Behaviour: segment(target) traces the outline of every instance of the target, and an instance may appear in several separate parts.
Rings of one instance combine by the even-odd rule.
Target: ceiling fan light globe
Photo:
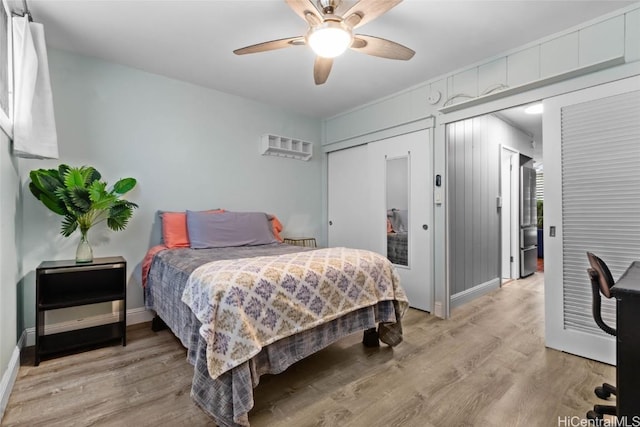
[[[317,55],[326,58],[333,58],[338,56],[345,52],[352,44],[353,38],[351,31],[340,22],[326,21],[321,25],[310,29],[307,35],[307,43]]]

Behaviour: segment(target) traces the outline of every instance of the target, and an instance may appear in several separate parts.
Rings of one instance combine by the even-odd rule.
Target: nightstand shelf
[[[46,303],[40,303],[37,307],[41,310],[49,310],[72,307],[91,304],[120,300],[122,299],[122,292],[117,292],[107,293],[94,291],[90,291],[82,294],[58,296],[48,299]]]
[[[97,258],[91,263],[77,263],[72,260],[42,262],[36,270],[36,333],[35,366],[39,364],[41,359],[72,353],[85,349],[91,349],[106,344],[121,341],[123,346],[126,345],[126,260],[121,257],[110,257],[106,258]],[[46,311],[114,301],[120,301],[120,310],[114,321],[105,324],[56,333],[45,334],[45,315]]]
[[[52,355],[60,355],[68,353],[72,353],[80,349],[90,349],[111,342],[119,342],[123,337],[122,325],[118,322],[86,328],[41,336],[39,351],[41,358]]]

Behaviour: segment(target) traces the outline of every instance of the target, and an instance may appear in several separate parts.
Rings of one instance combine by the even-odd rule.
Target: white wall
[[[123,255],[127,259],[129,276],[127,305],[129,309],[144,306],[139,279],[139,266],[149,246],[159,243],[158,226],[154,224],[157,210],[173,210],[221,208],[270,212],[277,215],[284,225],[286,234],[317,237],[323,244],[321,233],[321,191],[322,161],[320,156],[305,161],[260,155],[260,135],[269,133],[319,142],[321,134],[319,121],[241,98],[126,67],[58,50],[50,50],[49,57],[61,159],[54,161],[20,160],[24,199],[23,261],[25,276],[23,311],[25,328],[34,325],[34,270],[42,260],[74,259],[78,234],[66,239],[59,234],[60,217],[50,212],[31,195],[27,187],[29,170],[39,168],[54,167],[61,163],[96,166],[110,185],[123,176],[132,176],[138,180],[138,186],[124,197],[140,205],[126,230],[114,232],[99,227],[88,232],[95,256]]]

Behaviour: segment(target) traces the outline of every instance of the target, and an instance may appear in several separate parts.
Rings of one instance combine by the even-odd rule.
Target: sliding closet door
[[[370,187],[368,163],[368,150],[367,145],[364,145],[328,153],[328,217],[329,221],[328,234],[329,247],[348,247],[362,249],[370,249],[370,228],[368,224],[369,216],[369,191]]]
[[[419,309],[432,312],[433,308],[433,219],[433,203],[432,146],[430,142],[430,130],[423,130],[369,143],[370,179],[369,189],[370,199],[371,243],[374,251],[386,255],[394,264],[400,276],[402,285],[407,294],[410,306]],[[387,217],[392,224],[393,232],[387,233]]]
[[[544,158],[545,180],[544,192],[545,208],[545,276],[546,344],[550,347],[615,365],[615,339],[601,331],[592,318],[590,282],[587,273],[588,264],[586,252],[590,251],[601,257],[607,263],[616,281],[632,261],[640,259],[640,77],[635,77],[545,100],[544,105]],[[615,325],[615,301],[605,299],[602,310],[606,323]]]

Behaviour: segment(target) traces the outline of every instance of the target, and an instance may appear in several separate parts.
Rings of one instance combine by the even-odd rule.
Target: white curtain
[[[32,158],[58,158],[58,146],[52,95],[44,31],[42,24],[30,22],[26,17],[13,17],[13,24],[14,86],[14,132],[13,151],[16,156]]]

